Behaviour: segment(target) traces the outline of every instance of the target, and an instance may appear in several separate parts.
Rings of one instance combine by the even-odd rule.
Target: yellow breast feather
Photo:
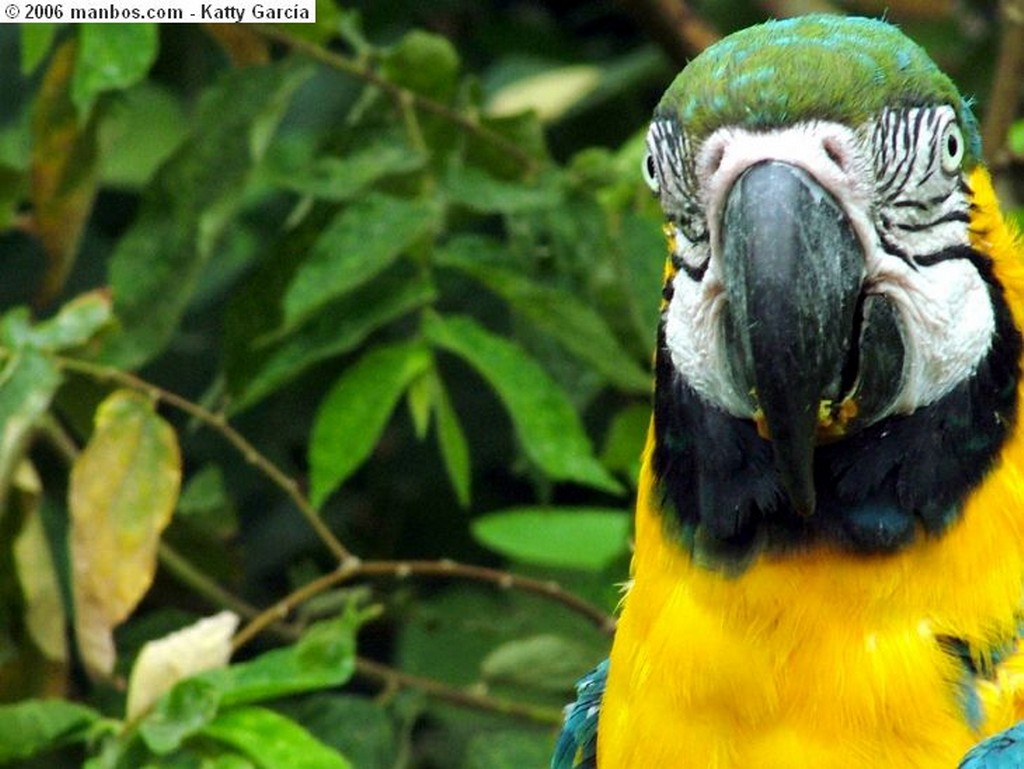
[[[963,692],[963,669],[939,642],[946,637],[961,639],[977,654],[1012,641],[1018,631],[1024,565],[1024,424],[1018,420],[990,472],[965,502],[960,519],[941,537],[922,537],[897,553],[863,555],[819,544],[797,552],[762,555],[738,578],[696,565],[667,528],[651,467],[653,430],[646,449],[638,499],[633,574],[613,650],[598,739],[600,769],[772,767],[952,767],[977,740],[1023,718],[1024,656],[1020,651],[998,665],[994,675]],[[1020,244],[999,213],[987,172],[978,168],[968,178],[973,193],[970,229],[973,247],[989,256],[1018,328],[1024,325],[1024,272]],[[972,726],[964,717],[964,696],[978,698],[980,720]]]

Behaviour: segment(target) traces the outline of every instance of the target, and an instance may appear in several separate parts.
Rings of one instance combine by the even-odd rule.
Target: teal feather
[[[959,769],[1024,769],[1024,722],[1022,722],[981,742],[968,753],[959,765]]]
[[[576,683],[577,700],[567,707],[565,721],[551,763],[551,769],[597,769],[597,728],[600,703],[603,695],[607,678],[609,663],[606,659]]]

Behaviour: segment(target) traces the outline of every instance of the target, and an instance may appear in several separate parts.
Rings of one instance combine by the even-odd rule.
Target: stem
[[[1000,163],[1004,154],[1006,137],[1016,112],[1020,83],[1020,75],[1024,61],[1024,0],[1004,0],[1001,4],[1001,15],[1004,20],[999,56],[988,106],[983,125],[983,144],[987,147],[990,161],[994,164]]]
[[[538,170],[542,161],[526,152],[514,141],[483,125],[477,120],[446,105],[398,85],[363,64],[330,51],[316,44],[293,35],[277,27],[259,24],[252,26],[259,34],[315,61],[359,79],[382,90],[398,103],[408,102],[420,111],[432,113],[442,118],[484,141],[491,143],[515,159],[530,173]]]
[[[519,576],[504,571],[459,563],[447,559],[435,561],[425,560],[398,561],[382,560],[361,562],[355,558],[342,564],[336,569],[304,585],[263,611],[237,634],[233,642],[236,649],[246,644],[270,625],[282,620],[304,602],[329,589],[356,578],[379,576],[403,579],[413,576],[459,579],[492,584],[507,590],[514,589],[538,595],[561,604],[587,619],[603,633],[610,635],[614,632],[615,619],[599,608],[565,590],[555,582]]]
[[[236,651],[264,630],[271,629],[284,638],[293,639],[297,634],[296,628],[283,624],[286,617],[300,605],[326,590],[353,579],[379,576],[403,579],[413,576],[453,578],[491,584],[506,590],[514,589],[538,595],[561,604],[592,622],[599,630],[609,635],[614,632],[615,619],[599,608],[567,591],[555,582],[514,575],[504,571],[447,560],[362,561],[345,548],[326,527],[299,489],[298,485],[226,422],[224,417],[134,375],[112,367],[61,356],[53,356],[59,367],[102,381],[109,381],[137,391],[180,410],[219,433],[293,500],[340,562],[336,569],[304,585],[263,611],[242,600],[223,588],[166,543],[161,543],[159,553],[161,564],[175,577],[213,604],[231,609],[249,621],[234,637],[232,647]],[[403,687],[419,689],[430,695],[461,706],[485,710],[548,725],[561,724],[561,714],[557,710],[478,695],[451,687],[432,679],[408,674],[364,658],[357,658],[357,671],[365,677],[378,681],[386,688]],[[44,430],[57,449],[73,460],[78,450],[56,421],[43,421]]]
[[[620,4],[633,15],[648,36],[660,46],[676,65],[682,67],[694,56],[719,39],[719,34],[702,18],[695,13],[684,0],[620,0]]]
[[[228,423],[223,414],[215,413],[185,398],[146,381],[132,374],[115,368],[78,359],[54,355],[54,359],[61,368],[79,373],[99,381],[110,381],[142,393],[157,401],[161,401],[187,414],[217,432],[240,452],[244,458],[261,472],[291,499],[324,544],[339,562],[344,563],[354,559],[353,555],[335,536],[321,519],[319,514],[302,493],[297,482],[283,472]]]
[[[158,554],[161,565],[175,578],[214,605],[229,609],[242,617],[249,618],[258,615],[259,609],[228,591],[195,566],[176,550],[165,542],[161,542],[158,549]]]
[[[356,671],[359,675],[373,680],[386,688],[413,688],[447,702],[469,708],[487,711],[531,721],[544,725],[559,726],[563,721],[563,713],[558,709],[527,704],[475,694],[462,690],[455,689],[431,679],[402,672],[365,658],[357,658]]]
[[[356,657],[357,674],[378,684],[386,691],[402,688],[417,689],[430,696],[459,706],[491,712],[547,725],[558,726],[562,721],[561,711],[554,709],[476,694],[452,687],[434,679],[405,673],[383,664],[363,657]],[[170,546],[161,543],[159,554],[162,565],[175,577],[191,588],[213,605],[231,610],[251,621],[247,630],[267,612],[261,614],[257,608],[221,587]],[[300,630],[275,621],[270,628],[282,639],[293,642],[300,636]],[[299,591],[308,598],[315,594],[310,588],[312,583]],[[244,630],[234,638],[233,649],[237,650],[242,644],[238,641]]]

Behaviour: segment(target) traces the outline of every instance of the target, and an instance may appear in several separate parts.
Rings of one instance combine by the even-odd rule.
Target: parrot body
[[[660,102],[649,135],[645,172],[665,211],[669,249],[655,366],[654,414],[640,477],[632,574],[609,663],[584,680],[552,766],[608,769],[918,767],[1001,769],[1024,764],[1015,730],[977,744],[1024,718],[1024,653],[1018,650],[1024,582],[1024,426],[1018,416],[1024,300],[1023,250],[999,212],[968,105],[922,50],[887,23],[813,15],[744,30],[712,46],[686,68]]]

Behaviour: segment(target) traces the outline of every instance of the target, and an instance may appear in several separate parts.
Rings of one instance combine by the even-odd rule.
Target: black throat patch
[[[771,443],[759,436],[752,421],[735,418],[703,400],[676,372],[665,345],[664,324],[659,331],[654,406],[655,446],[651,464],[662,496],[667,525],[701,564],[729,572],[742,571],[757,554],[827,543],[866,553],[893,553],[919,537],[939,535],[957,518],[965,498],[991,468],[1017,417],[1017,383],[1020,376],[1021,339],[988,258],[971,250],[970,258],[988,285],[996,320],[991,348],[972,376],[936,402],[909,415],[888,417],[844,439],[816,448],[814,466],[817,507],[814,515],[802,518],[792,509],[774,466]]]

